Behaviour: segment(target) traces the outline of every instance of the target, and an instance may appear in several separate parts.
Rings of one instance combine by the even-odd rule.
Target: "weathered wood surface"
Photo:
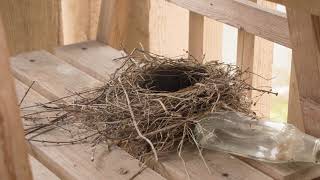
[[[288,26],[287,22],[286,15],[277,11],[265,8],[260,5],[257,5],[256,3],[245,0],[167,0],[181,7],[185,8],[189,10],[216,20],[223,23],[228,24],[235,27],[239,29],[241,28],[246,31],[255,35],[263,38],[280,44],[288,47],[290,44]]]
[[[290,163],[278,164],[266,163],[253,160],[245,158],[239,158],[268,175],[277,180],[310,180],[315,178],[320,177],[320,167],[319,165],[315,165],[311,163]]]
[[[61,19],[63,38],[63,43],[68,44],[91,40],[95,40],[97,33],[100,10],[101,0],[61,0]]]
[[[190,178],[195,180],[199,179],[204,180],[219,179],[217,180],[230,179],[249,179],[270,180],[273,179],[263,173],[236,158],[231,155],[219,152],[213,151],[203,151],[203,155],[206,162],[208,166],[208,169],[201,158],[197,150],[191,150],[183,153],[182,156],[186,164],[185,168],[181,159],[177,154],[170,155],[167,160],[165,160],[163,164],[168,171],[172,179],[182,180]],[[209,167],[210,173],[208,170]],[[187,169],[188,175],[186,172]]]
[[[29,148],[29,152],[38,160],[59,177],[62,179],[127,179],[140,170],[139,162],[121,149],[117,148],[109,152],[107,147],[103,145],[98,145],[95,154],[95,161],[91,162],[92,152],[92,147],[88,144],[82,144],[61,146],[32,142]],[[33,87],[36,92],[30,92],[23,102],[28,104],[46,101],[42,96],[50,100],[57,98],[66,96],[71,91],[78,91],[87,88],[94,87],[100,82],[74,67],[52,55],[43,51],[29,53],[22,54],[11,59],[12,64],[12,68],[16,77],[28,86],[16,86],[22,88],[17,91],[25,92],[32,81],[36,81]],[[56,141],[57,140],[63,140],[70,135],[62,131],[56,130],[48,132],[37,138]],[[149,169],[145,169],[136,179],[163,179],[160,175]],[[123,175],[119,174],[120,167],[129,170],[127,174]]]
[[[262,78],[253,74],[248,75],[248,77],[243,77],[248,81],[246,82],[256,87],[270,87],[271,90],[272,84],[271,80],[272,74],[273,52],[273,42],[268,41],[264,39],[249,33],[242,29],[239,29],[238,32],[237,60],[237,65],[241,67],[243,71],[244,70],[258,74],[265,78]],[[259,97],[259,92],[252,91],[248,96],[254,97],[258,97],[259,100],[252,108],[259,116],[267,118],[270,116],[271,102],[271,94],[265,94]],[[253,1],[265,7],[272,9],[276,9],[276,4],[269,2],[253,0]]]
[[[188,47],[189,54],[196,58],[200,61],[222,61],[222,48],[223,28],[223,24],[212,19],[206,18],[205,16],[189,11],[189,38]],[[175,33],[178,34],[178,32]],[[175,47],[170,47],[173,48]]]
[[[294,9],[287,8],[288,18],[289,25],[292,45],[293,55],[293,64],[294,70],[296,74],[296,81],[298,89],[299,99],[295,102],[301,104],[302,120],[305,131],[307,133],[320,138],[320,90],[320,52],[319,48],[320,38],[320,21],[319,17],[306,12]],[[297,123],[301,126],[301,122]]]
[[[118,49],[125,48],[129,50],[129,51],[137,47],[140,47],[140,42],[144,47],[145,49],[149,49],[149,0],[141,0],[137,1],[127,0],[111,0],[107,1],[102,1],[101,8],[101,12],[98,30],[97,39],[98,41],[103,42],[109,45],[114,48]]]
[[[42,49],[53,50],[51,49],[58,46],[61,44],[60,21],[60,0],[0,0],[0,14],[3,16],[4,26],[7,34],[8,44],[11,54],[15,54],[35,50]]]
[[[204,50],[203,44],[204,40],[204,16],[201,15],[193,12],[190,12],[189,15],[189,54],[198,60],[201,61],[203,60]]]
[[[20,118],[17,100],[15,92],[14,84],[12,75],[10,71],[9,60],[9,50],[6,43],[5,34],[1,18],[0,15],[0,85],[0,151],[0,171],[1,179],[30,180],[32,179],[32,176],[29,164],[23,130],[22,122]]]
[[[280,4],[287,6],[291,7],[289,8],[294,8],[294,9],[306,11],[312,14],[319,15],[320,15],[320,1],[316,0],[307,0],[309,1],[303,0],[267,0],[269,1]]]
[[[125,55],[119,51],[114,49],[99,42],[95,41],[91,41],[84,43],[80,43],[67,46],[59,47],[55,49],[54,54],[74,66],[93,77],[103,82],[111,76],[110,72],[114,72],[118,68],[121,63],[119,60],[113,60],[116,58],[122,57]]]
[[[29,155],[29,159],[31,166],[33,177],[34,180],[60,180],[59,178],[44,166],[37,160],[34,157],[30,156]]]

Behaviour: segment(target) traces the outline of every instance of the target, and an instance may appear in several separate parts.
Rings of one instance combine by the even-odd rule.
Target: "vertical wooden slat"
[[[237,60],[237,65],[239,65],[243,70],[247,70],[254,73],[258,74],[266,79],[253,75],[248,75],[246,78],[248,83],[252,84],[255,87],[271,87],[272,68],[273,54],[273,43],[263,39],[259,37],[255,37],[254,35],[247,32],[243,29],[239,29],[238,34]],[[256,98],[260,93],[252,91],[249,95],[254,98],[258,101],[253,108],[259,116],[266,117],[267,119],[270,115],[271,98],[269,94],[265,94],[261,97]],[[251,0],[269,8],[274,8],[277,6],[273,3],[260,0],[259,1]]]
[[[149,24],[150,40],[150,51],[171,57],[178,56],[184,54],[184,51],[188,49],[189,36],[189,32],[188,28],[198,28],[191,20],[191,26],[189,26],[189,16],[190,12],[188,10],[171,3],[166,0],[161,0],[155,1],[151,0],[150,3],[150,15]],[[222,48],[222,36],[223,24],[215,21],[205,17],[204,16],[203,25],[199,27],[202,28],[203,26],[203,31],[199,31],[194,35],[190,33],[191,38],[197,39],[199,36],[203,36],[203,42],[199,41],[194,45],[194,49],[201,51],[202,47],[202,51],[200,57],[204,52],[206,61],[213,60],[221,60]],[[202,18],[200,22],[202,25]],[[202,43],[199,47],[198,45]]]
[[[302,113],[302,111],[299,99],[299,91],[298,87],[297,80],[294,63],[292,63],[291,66],[290,82],[289,87],[289,94],[288,109],[288,113],[287,122],[294,125],[299,129],[304,132],[305,130]]]
[[[290,123],[303,125],[306,132],[307,133],[320,138],[320,67],[320,18],[302,10],[292,9],[287,7],[287,12],[291,42],[292,44],[294,70],[298,89],[297,91],[299,99],[290,99],[291,103],[300,103],[302,117],[301,121],[293,119],[289,121],[292,122]],[[292,112],[292,106],[290,106],[290,112]]]
[[[218,22],[212,19],[205,17],[204,22],[204,45],[203,47],[205,55],[205,61],[220,60],[222,60],[222,51],[223,31],[223,23]]]
[[[61,3],[63,32],[64,40],[64,44],[68,44],[80,42],[90,40],[95,40],[98,26],[98,22],[100,11],[101,0],[62,0]]]
[[[254,60],[254,53],[255,41],[255,37],[254,35],[249,33],[242,29],[239,29],[238,31],[237,58],[237,65],[243,70],[247,70],[251,72],[253,72]],[[253,77],[251,74],[249,77],[245,77],[247,83],[252,84],[253,84]],[[250,92],[249,96],[251,96],[252,93]]]
[[[24,139],[24,133],[21,120],[19,114],[13,79],[10,72],[9,65],[9,55],[8,50],[5,39],[5,35],[2,22],[0,16],[0,173],[1,179],[16,180],[31,180],[32,176],[30,168]]]
[[[173,4],[165,0],[156,0],[158,1],[150,0],[150,8],[149,15],[150,13],[149,26],[149,33],[150,51],[155,53],[160,54],[171,57],[182,55],[187,48],[188,50],[188,20],[189,14],[188,16],[189,11]]]
[[[149,6],[150,0],[141,0],[137,1],[127,0],[106,0],[102,1],[100,18],[97,37],[97,40],[105,43],[113,47],[113,48],[120,49],[122,44],[125,49],[131,50],[136,47],[140,47],[140,42],[147,51],[149,48]]]
[[[2,15],[5,28],[7,35],[9,49],[11,54],[15,54],[27,51],[42,49],[51,50],[55,47],[59,45],[61,40],[60,35],[60,0],[0,0],[0,14]]]
[[[189,15],[189,54],[196,58],[197,60],[201,61],[203,57],[204,51],[203,45],[204,31],[204,16],[201,15],[194,12],[190,12]]]

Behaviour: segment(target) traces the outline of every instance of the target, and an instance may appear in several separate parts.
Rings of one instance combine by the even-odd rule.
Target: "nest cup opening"
[[[140,87],[151,90],[159,92],[175,92],[188,87],[192,86],[200,81],[206,77],[207,72],[204,68],[200,67],[188,66],[174,66],[162,65],[156,68],[151,68],[147,69],[142,77],[143,77],[138,83]]]

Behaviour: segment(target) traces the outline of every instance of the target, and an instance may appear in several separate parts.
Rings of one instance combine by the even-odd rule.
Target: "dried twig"
[[[158,156],[156,151],[152,143],[149,139],[144,136],[143,136],[138,127],[138,125],[135,119],[134,112],[133,114],[132,108],[130,104],[130,100],[128,95],[126,91],[121,82],[121,79],[120,78],[118,79],[120,83],[126,98],[128,105],[129,110],[132,118],[132,122],[139,136],[147,142],[150,146],[151,147],[155,157],[155,160],[158,161]]]
[[[18,104],[20,107],[23,102],[25,98],[34,84],[35,82],[34,80],[28,88],[21,100],[19,104]]]

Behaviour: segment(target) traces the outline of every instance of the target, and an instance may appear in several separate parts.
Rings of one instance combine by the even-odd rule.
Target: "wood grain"
[[[37,160],[31,156],[29,156],[30,164],[31,162],[31,167],[33,175],[33,179],[36,180],[58,180],[60,179],[44,166]]]
[[[167,0],[159,0],[155,1],[151,0],[150,2],[149,19],[149,50],[155,53],[160,54],[171,57],[178,56],[184,54],[188,47],[188,30],[189,20],[188,22],[189,15],[189,11],[166,1]]]
[[[302,131],[305,132],[304,120],[303,118],[301,106],[299,98],[300,96],[297,81],[297,75],[295,71],[294,63],[291,63],[291,70],[290,77],[289,92],[288,109],[288,113],[287,122],[291,124],[292,124]]]
[[[303,122],[306,133],[310,134],[317,137],[320,137],[320,118],[319,120],[320,114],[320,90],[320,52],[319,45],[320,35],[319,31],[320,27],[320,22],[319,17],[306,12],[293,9],[287,7],[288,20],[290,29],[290,33],[292,45],[294,70],[295,70],[299,96],[299,101],[295,103],[300,103],[301,107]]]
[[[91,162],[92,150],[91,144],[86,144],[68,145],[64,146],[41,143],[36,143],[32,142],[29,147],[29,153],[38,160],[54,173],[61,179],[102,179],[127,179],[140,170],[139,162],[131,156],[119,148],[114,148],[109,153],[107,145],[98,145],[95,154],[95,161]],[[56,98],[62,97],[70,93],[68,90],[75,91],[97,86],[98,81],[54,56],[44,51],[37,51],[39,52],[25,53],[11,59],[13,70],[16,76],[24,82],[27,86],[17,85],[19,94],[24,94],[28,86],[31,81],[37,81],[37,85],[32,86],[37,92],[31,90],[24,102],[25,105],[48,101],[39,94],[41,94],[46,98],[52,100]],[[62,130],[57,129],[36,137],[39,139],[53,140],[53,141],[69,139],[69,134]],[[146,169],[143,173],[138,176],[137,179],[164,179],[159,175],[150,169]],[[129,170],[127,174],[122,175],[117,171],[121,168]],[[32,59],[35,61],[30,61]]]
[[[289,34],[286,16],[284,14],[274,10],[268,9],[249,1],[245,0],[167,0],[179,6],[208,17],[223,23],[228,24],[235,27],[239,29],[241,28],[250,33],[254,34],[263,38],[280,44],[286,46],[290,46]]]
[[[280,4],[287,6],[291,7],[289,8],[294,8],[294,9],[306,11],[312,14],[319,15],[320,15],[320,1],[316,0],[307,0],[309,1],[301,0],[267,0],[269,1]]]
[[[115,71],[120,65],[121,61],[117,60],[113,60],[113,59],[121,57],[125,55],[120,52],[102,43],[94,41],[88,41],[90,42],[79,43],[61,47],[55,49],[54,54],[80,70],[101,81],[104,82],[110,77],[111,73]]]
[[[222,53],[223,33],[223,23],[221,23],[212,19],[205,17],[204,20],[204,48],[203,46],[205,56],[204,59],[205,62],[216,60],[222,60]]]
[[[61,3],[62,24],[63,30],[64,44],[68,44],[91,40],[95,40],[97,33],[100,10],[101,0],[62,0]]]
[[[16,78],[23,82],[30,85],[32,81],[36,81],[33,87],[36,90],[42,95],[47,98],[51,100],[68,95],[72,94],[74,92],[84,90],[89,88],[94,87],[100,84],[98,81],[75,68],[51,54],[47,52],[43,51],[35,51],[33,52],[20,54],[16,56],[11,58],[12,70]]]
[[[159,0],[155,1],[150,1],[149,22],[149,37],[150,46],[149,50],[152,52],[170,57],[174,57],[179,56],[185,54],[185,51],[189,49],[189,27],[193,27],[189,25],[189,11],[165,0]],[[222,36],[223,24],[215,21],[211,19],[204,17],[203,30],[202,34],[204,40],[202,45],[205,56],[205,61],[216,60],[221,59],[222,53]]]
[[[263,172],[268,175],[277,180],[310,180],[315,178],[320,177],[320,165],[316,165],[312,163],[285,163],[277,164],[267,163],[256,161],[251,159],[243,158],[239,158],[244,161]]]
[[[9,53],[8,48],[6,43],[5,34],[2,21],[0,15],[0,85],[0,151],[0,173],[2,179],[27,180],[32,180],[32,175],[29,164],[26,147],[24,139],[24,133],[22,124],[19,113],[13,80],[9,67]]]
[[[103,42],[112,47],[118,49],[125,48],[130,51],[137,47],[140,47],[141,43],[146,50],[150,49],[149,48],[149,8],[149,0],[141,0],[137,1],[125,0],[111,0],[107,1],[103,1],[101,7],[101,12],[99,25],[98,29],[97,40]]]
[[[270,90],[272,85],[271,79],[272,75],[273,49],[273,43],[264,39],[259,37],[255,37],[255,35],[247,32],[243,29],[239,29],[238,34],[237,60],[237,65],[239,65],[243,70],[247,70],[254,73],[259,75],[265,78],[265,79],[251,74],[244,78],[248,81],[246,82],[256,87],[269,87]],[[271,98],[270,94],[265,94],[260,97],[260,92],[251,91],[249,96],[253,97],[259,97],[258,100],[255,98],[256,102],[252,108],[259,116],[267,118],[270,116],[271,102]],[[269,2],[258,0],[260,1],[253,1],[265,7],[272,9],[276,9],[276,4]]]
[[[203,61],[203,57],[204,53],[203,50],[204,50],[203,46],[204,38],[204,16],[201,15],[193,12],[190,12],[189,15],[189,54],[195,58],[200,61]]]
[[[201,158],[200,158],[198,150],[187,150],[181,155],[186,164],[186,167],[188,174],[186,173],[182,160],[175,154],[168,157],[168,159],[163,163],[166,169],[170,174],[169,178],[180,180],[188,179],[188,175],[189,173],[190,179],[199,180],[197,179],[205,180],[218,179],[216,180],[233,179],[254,179],[269,180],[273,179],[254,168],[236,158],[231,155],[224,153],[213,151],[203,151],[203,155],[210,170],[210,173],[208,170]]]
[[[28,51],[35,50],[43,49],[52,50],[52,48],[57,46],[61,44],[60,31],[60,0],[0,0],[0,13],[2,14],[4,23],[5,29],[7,33],[8,44],[11,54],[15,54]]]

